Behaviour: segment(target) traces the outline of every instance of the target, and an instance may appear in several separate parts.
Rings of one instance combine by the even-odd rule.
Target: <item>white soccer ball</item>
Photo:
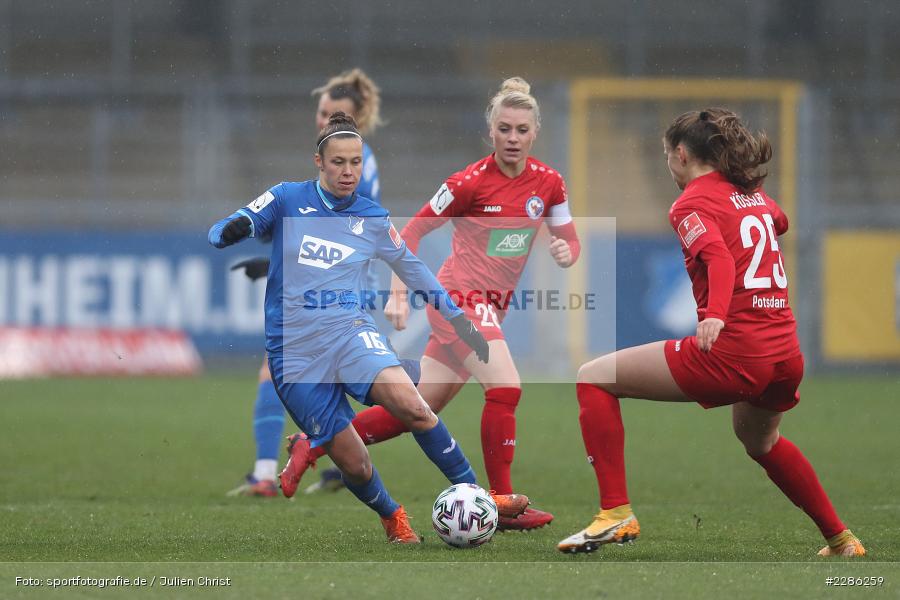
[[[436,499],[433,506],[432,521],[434,529],[444,542],[458,548],[469,548],[481,545],[492,538],[498,523],[498,511],[494,501],[488,492],[474,484],[456,484],[443,491]]]

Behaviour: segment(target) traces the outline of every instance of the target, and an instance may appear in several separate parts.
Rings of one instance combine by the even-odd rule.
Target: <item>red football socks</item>
[[[847,529],[836,513],[829,499],[821,485],[812,466],[796,446],[781,436],[768,453],[762,456],[752,458],[765,469],[769,477],[794,504],[803,510],[817,525],[825,538],[830,538]]]
[[[351,424],[367,446],[396,437],[407,431],[403,423],[391,415],[387,410],[380,406],[375,406],[357,413]],[[317,459],[325,455],[324,447],[320,446],[311,450],[312,458]]]
[[[521,396],[521,388],[490,388],[485,393],[485,403],[482,416],[481,435],[485,467],[491,489],[500,494],[513,494],[511,480],[511,465],[513,461],[516,441],[516,427],[515,410]]]
[[[597,479],[602,509],[610,509],[629,503],[626,481],[624,455],[624,429],[621,417],[619,398],[596,386],[585,383],[576,383],[577,396],[580,407],[579,419],[588,460],[593,466]]]
[[[597,477],[602,509],[608,509],[629,503],[626,484],[624,458],[624,434],[618,398],[591,384],[578,383],[576,387],[580,410],[579,418],[586,450]],[[766,455],[754,458],[766,471],[770,478],[792,502],[809,515],[820,529],[824,537],[829,538],[838,534],[846,528],[837,515],[829,499],[820,484],[813,468],[800,451],[787,439],[782,436]]]

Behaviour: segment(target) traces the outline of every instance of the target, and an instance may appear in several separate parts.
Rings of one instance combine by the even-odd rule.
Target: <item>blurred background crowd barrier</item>
[[[785,245],[792,297],[808,362],[815,370],[859,366],[894,369],[900,366],[900,50],[900,7],[894,2],[687,0],[676,5],[622,0],[448,2],[400,0],[391,3],[339,1],[329,3],[191,0],[165,2],[0,0],[0,329],[33,332],[42,328],[182,331],[206,359],[262,353],[261,287],[227,271],[237,259],[269,251],[253,241],[217,254],[205,242],[209,225],[279,181],[313,178],[314,101],[309,92],[343,69],[362,66],[382,88],[385,126],[368,139],[379,161],[383,202],[402,221],[429,199],[445,177],[489,152],[483,109],[504,76],[519,75],[529,80],[542,107],[543,127],[534,154],[566,175],[575,216],[616,218],[616,345],[621,346],[689,334],[694,324],[693,301],[665,211],[678,194],[666,169],[660,136],[673,117],[687,109],[719,104],[737,109],[753,128],[767,130],[776,149],[766,190],[784,205],[793,222]],[[569,325],[556,336],[525,337],[517,343],[523,364],[540,363],[540,349],[550,343],[558,373],[573,372],[580,360],[594,352],[590,331]],[[584,230],[588,261],[604,248],[604,233]],[[0,358],[9,367],[16,353],[5,336]],[[560,277],[538,261],[539,276]]]

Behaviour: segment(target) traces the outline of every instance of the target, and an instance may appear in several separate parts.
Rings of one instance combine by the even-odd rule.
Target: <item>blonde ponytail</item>
[[[347,97],[353,102],[355,119],[358,124],[360,132],[364,134],[370,133],[383,124],[380,114],[380,88],[358,67],[330,78],[326,84],[312,91],[312,95],[317,97],[327,93],[332,100],[339,100]]]

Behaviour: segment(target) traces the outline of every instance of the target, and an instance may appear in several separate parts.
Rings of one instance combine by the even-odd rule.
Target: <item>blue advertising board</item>
[[[227,251],[217,251],[207,243],[205,233],[97,232],[62,233],[58,232],[14,233],[0,231],[0,325],[29,327],[100,327],[121,328],[150,327],[186,330],[202,353],[259,352],[263,343],[263,283],[253,283],[241,275],[229,272],[229,266],[241,258],[268,253],[268,248],[252,241]]]
[[[617,258],[617,310],[616,314],[617,330],[617,348],[623,348],[659,340],[679,338],[696,332],[696,305],[693,298],[690,281],[685,271],[682,253],[676,240],[670,235],[651,236],[619,235],[616,242]]]

